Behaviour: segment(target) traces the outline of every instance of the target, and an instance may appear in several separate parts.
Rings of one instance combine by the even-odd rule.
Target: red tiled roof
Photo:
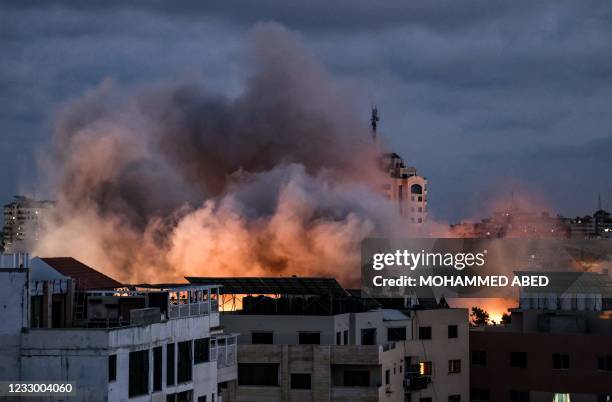
[[[115,280],[90,267],[71,257],[55,257],[53,258],[41,258],[45,263],[63,275],[72,278],[75,282],[76,289],[83,290],[112,289],[124,286]]]

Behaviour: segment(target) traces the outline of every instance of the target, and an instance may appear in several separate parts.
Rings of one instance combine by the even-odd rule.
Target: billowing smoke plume
[[[210,92],[199,82],[148,87],[135,93],[124,94],[108,82],[65,107],[58,119],[49,166],[59,211],[36,251],[38,255],[72,255],[124,281],[176,281],[187,275],[333,275],[351,283],[359,274],[359,241],[367,236],[390,234],[395,212],[378,192],[376,153],[368,139],[367,125],[351,111],[321,68],[285,29],[273,23],[256,26],[249,36],[251,74],[240,97],[230,98]]]

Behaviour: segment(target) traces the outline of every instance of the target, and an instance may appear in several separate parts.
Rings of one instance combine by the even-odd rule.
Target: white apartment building
[[[153,401],[176,402],[180,401],[221,402],[220,389],[236,378],[236,336],[224,334],[219,324],[218,297],[219,285],[135,288],[117,287],[114,280],[71,258],[36,258],[29,262],[26,256],[5,256],[0,261],[0,303],[9,319],[0,328],[0,381],[68,381],[74,384],[75,394],[70,396],[53,395],[38,400],[61,401]]]
[[[407,167],[403,159],[397,153],[387,153],[382,156],[381,165],[382,169],[388,176],[388,183],[385,184],[384,191],[389,199],[397,202],[399,214],[411,223],[421,224],[427,221],[427,179],[418,175],[415,167]]]
[[[14,201],[8,204],[4,205],[4,225],[2,233],[2,244],[5,252],[10,253],[29,251],[39,238],[44,227],[46,218],[55,204],[53,201],[31,199],[23,196],[15,196]]]
[[[218,281],[221,285],[221,303],[224,307],[220,322],[228,332],[238,333],[238,381],[229,385],[223,400],[240,402],[337,401],[389,401],[452,402],[469,400],[469,367],[468,314],[466,309],[437,308],[433,309],[385,309],[375,300],[362,298],[342,288],[333,278],[186,278],[195,284],[202,285]]]

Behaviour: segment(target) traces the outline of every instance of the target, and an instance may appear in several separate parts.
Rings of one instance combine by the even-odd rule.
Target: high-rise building
[[[2,246],[5,252],[23,252],[30,251],[32,247],[39,238],[44,227],[45,219],[54,205],[54,201],[42,200],[36,200],[21,196],[15,196],[14,201],[4,206],[4,225],[2,233]]]
[[[388,183],[385,184],[384,190],[389,199],[397,202],[398,211],[400,215],[408,220],[412,223],[419,224],[426,222],[427,218],[427,178],[418,175],[416,167],[407,167],[403,159],[397,153],[387,153],[382,156],[381,163],[382,170],[388,175]]]

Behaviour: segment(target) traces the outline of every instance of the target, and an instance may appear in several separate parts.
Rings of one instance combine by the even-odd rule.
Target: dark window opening
[[[370,387],[370,375],[369,371],[363,370],[344,370],[344,386],[355,386]]]
[[[318,332],[299,332],[299,344],[308,344],[319,345],[320,343],[320,333]]]
[[[471,401],[474,402],[488,402],[490,399],[490,393],[488,389],[478,389],[474,388],[470,390],[471,397]]]
[[[339,331],[337,332],[336,333],[336,345],[341,345],[341,341],[342,335],[340,331]]]
[[[456,325],[449,325],[448,328],[448,338],[458,338],[458,326]]]
[[[192,402],[193,400],[193,391],[191,390],[187,390],[189,391],[184,391],[176,394],[176,402]]]
[[[393,328],[388,328],[388,341],[399,341],[406,340],[406,327],[391,327]]]
[[[148,394],[149,390],[149,385],[148,381],[149,375],[149,357],[148,350],[142,350],[144,351],[130,352],[129,357],[129,388],[128,393],[130,398],[139,395]]]
[[[411,187],[411,193],[414,194],[422,194],[423,190],[422,186],[418,184],[413,184]]]
[[[612,371],[612,356],[598,356],[597,359],[597,369],[603,371]]]
[[[192,380],[192,341],[186,341],[178,343],[178,360],[177,379],[178,383],[188,382]]]
[[[385,372],[385,385],[389,385],[390,383],[390,371],[388,368]]]
[[[424,397],[419,399],[419,402],[432,402],[432,398],[430,397]]]
[[[238,381],[239,385],[252,386],[279,386],[279,364],[275,363],[238,363]]]
[[[210,361],[210,338],[202,338],[194,340],[194,364],[198,364]]]
[[[273,344],[273,332],[252,332],[251,335],[251,343],[254,344]]]
[[[361,345],[376,345],[376,329],[374,328],[367,328],[361,330]]]
[[[525,352],[511,352],[510,355],[510,367],[526,368],[527,366],[527,353]]]
[[[291,376],[291,388],[294,389],[311,389],[311,374],[307,373],[292,373]]]
[[[115,355],[109,355],[108,358],[108,382],[111,382],[116,381],[117,367],[117,356]]]
[[[153,350],[153,392],[158,391],[162,389],[162,347],[155,347]]]
[[[449,360],[448,365],[448,372],[451,373],[460,373],[461,371],[461,360]]]
[[[472,365],[479,366],[486,366],[487,364],[487,358],[486,351],[477,350],[473,350],[471,354],[472,362],[471,360]]]
[[[166,364],[166,385],[175,385],[175,344],[173,343],[171,344],[167,344],[166,349],[167,349]]]
[[[449,395],[448,398],[448,402],[460,402],[461,400],[461,396],[459,395]]]
[[[569,369],[569,355],[565,354],[560,354],[557,353],[553,354],[553,368],[556,369]]]
[[[514,390],[510,391],[510,402],[529,402],[530,398],[529,392],[527,391],[517,391]]]
[[[419,339],[422,339],[426,340],[428,339],[432,339],[432,328],[429,326],[425,327],[419,327]]]
[[[348,330],[344,330],[343,333],[343,343],[344,345],[348,345],[349,343],[348,334]]]

